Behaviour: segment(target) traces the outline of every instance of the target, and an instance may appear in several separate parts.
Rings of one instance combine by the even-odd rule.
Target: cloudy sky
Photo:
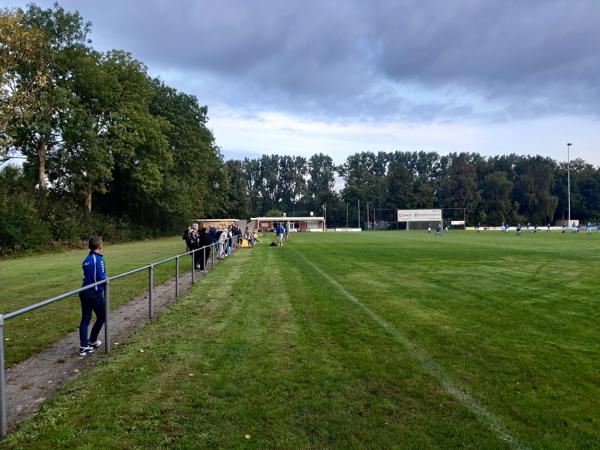
[[[247,155],[269,153],[308,155],[323,151],[340,163],[348,154],[365,150],[475,151],[487,155],[512,153],[545,155],[566,161],[566,142],[572,142],[571,155],[600,165],[600,0],[312,0],[292,1],[270,0],[85,0],[63,0],[60,4],[68,10],[78,9],[92,24],[92,45],[101,50],[116,48],[127,50],[148,65],[149,72],[184,92],[195,94],[209,109],[209,125],[225,155]],[[26,2],[0,0],[0,6],[24,6]],[[38,1],[44,7],[54,2]]]

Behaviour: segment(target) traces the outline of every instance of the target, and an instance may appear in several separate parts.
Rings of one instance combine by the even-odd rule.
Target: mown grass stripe
[[[455,398],[493,431],[501,440],[505,441],[517,449],[528,449],[528,447],[519,441],[511,432],[499,416],[490,411],[469,394],[465,389],[455,383],[444,369],[438,364],[421,348],[405,336],[392,324],[381,317],[348,291],[327,273],[296,249],[288,247],[316,272],[333,286],[346,298],[366,313],[370,318],[381,326],[389,335],[393,337],[409,352],[410,356],[417,360],[427,372],[440,382],[446,392]]]

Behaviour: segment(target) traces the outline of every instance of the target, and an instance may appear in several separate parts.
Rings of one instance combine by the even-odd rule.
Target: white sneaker
[[[80,347],[80,351],[79,352],[80,356],[87,356],[91,354],[94,350],[95,349],[90,346],[86,346],[88,347]]]
[[[93,350],[94,349],[98,348],[101,344],[102,342],[100,340],[96,340],[96,341],[89,344],[89,348],[90,346]]]

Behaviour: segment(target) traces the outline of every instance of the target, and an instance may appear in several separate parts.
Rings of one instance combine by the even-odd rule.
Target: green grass
[[[532,448],[594,448],[600,441],[600,310],[597,306],[600,235],[526,234],[518,239],[511,234],[450,233],[439,238],[423,233],[385,233],[294,235],[286,248],[259,247],[238,254],[219,267],[182,300],[152,322],[105,363],[77,379],[4,443],[7,448],[158,448],[510,448],[479,415],[454,396],[418,355],[434,363],[464,393],[496,417],[522,445]]]
[[[0,313],[7,313],[80,287],[82,278],[81,264],[88,250],[74,250],[59,253],[0,260]],[[38,310],[7,321],[5,327],[6,360],[8,366],[20,361],[43,349],[68,333],[78,328],[81,311],[78,296],[74,296]],[[117,245],[107,245],[104,250],[108,275],[113,275],[155,262],[185,251],[185,245],[179,237],[149,240]],[[144,272],[111,283],[111,306],[117,308],[148,288],[148,274]],[[175,261],[156,267],[154,277],[156,285],[175,276]],[[180,265],[181,271],[191,269],[191,259],[183,258]]]

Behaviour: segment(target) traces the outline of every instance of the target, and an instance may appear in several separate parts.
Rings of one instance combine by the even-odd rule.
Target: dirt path
[[[9,427],[14,427],[16,423],[37,412],[42,402],[56,393],[60,388],[86,370],[109,356],[104,353],[104,344],[91,355],[86,357],[80,357],[78,351],[79,339],[77,330],[69,334],[45,350],[17,364],[6,370],[6,387],[7,419]],[[111,340],[113,348],[123,343],[137,330],[143,327],[148,321],[148,292],[136,297],[130,302],[111,312],[110,320]],[[175,301],[175,278],[154,288],[153,302],[155,315]],[[179,285],[179,295],[184,295],[191,287],[191,271],[180,276]],[[195,282],[201,281],[203,274],[196,271]],[[104,340],[104,330],[102,330],[100,339]],[[207,268],[211,270],[210,259]]]

